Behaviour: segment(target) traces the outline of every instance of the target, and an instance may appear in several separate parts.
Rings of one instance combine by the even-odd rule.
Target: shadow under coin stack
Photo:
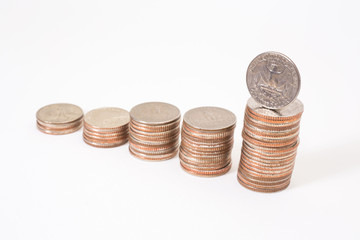
[[[85,116],[84,120],[83,139],[86,143],[90,145],[95,147],[106,148],[116,147],[122,145],[128,141],[128,126],[130,119],[129,112],[123,109],[119,108],[110,107],[108,108],[100,108],[89,111]]]
[[[294,63],[287,57],[280,53],[268,52],[259,55],[250,63],[247,74],[247,84],[252,97],[248,101],[245,112],[243,132],[242,131],[243,140],[242,151],[238,171],[238,180],[241,185],[251,190],[261,192],[275,192],[285,189],[290,183],[295,161],[299,139],[300,120],[304,109],[303,105],[300,101],[296,99],[300,88],[300,76]]]
[[[201,176],[210,177],[223,175],[229,171],[231,167],[231,155],[233,144],[233,136],[236,123],[236,116],[231,112],[225,109],[216,107],[200,107],[190,110],[185,113],[182,127],[180,153],[179,154],[181,167],[187,172],[194,175]]]
[[[78,130],[82,127],[83,121],[83,112],[80,107],[72,104],[62,103],[57,104],[53,104],[45,106],[38,110],[36,115],[37,121],[37,128],[42,132],[48,134],[58,135],[67,134],[74,132]]]
[[[129,143],[129,152],[140,159],[157,161],[170,159],[177,155],[178,150],[180,127],[179,129],[181,115],[178,108],[170,104],[159,102],[150,102],[146,103],[140,104],[131,109],[130,114]]]

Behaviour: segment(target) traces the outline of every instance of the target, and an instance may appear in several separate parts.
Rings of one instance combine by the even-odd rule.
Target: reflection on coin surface
[[[129,112],[125,110],[120,108],[111,107],[107,107],[105,108],[100,108],[92,110],[87,113],[86,114],[84,119],[86,123],[95,128],[115,128],[123,126],[129,123],[130,119],[130,117]]]
[[[250,64],[247,71],[246,79],[248,88],[251,95],[257,102],[266,107],[272,109],[279,109],[289,104],[294,101],[298,94],[300,89],[300,74],[295,64],[286,56],[280,53],[274,52],[266,52],[257,56]]]
[[[236,116],[231,112],[225,109],[217,107],[201,107],[192,109],[185,113],[184,118],[184,122],[195,128],[203,130],[219,130],[227,128],[233,126],[236,122]]]
[[[48,105],[39,109],[36,115],[38,121],[45,123],[56,124],[60,124],[69,123],[78,120],[83,117],[83,112],[80,107],[77,106],[72,104],[64,103],[60,103],[58,104],[54,104]]]
[[[159,102],[146,102],[148,103],[143,103],[136,106],[131,109],[130,114],[131,118],[135,121],[141,123],[158,125],[156,124],[163,124],[171,122],[176,120],[181,117],[180,116],[180,110],[176,107],[173,105],[167,103]]]

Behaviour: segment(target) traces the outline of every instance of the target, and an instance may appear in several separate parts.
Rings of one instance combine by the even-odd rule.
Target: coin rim
[[[300,73],[296,65],[289,57],[282,53],[274,51],[268,51],[257,55],[250,63],[248,66],[246,74],[246,82],[248,90],[253,99],[261,105],[267,108],[272,109],[279,109],[284,107],[290,104],[297,99],[297,97],[299,94],[301,87],[301,78]],[[249,70],[254,61],[263,55],[265,55],[266,54],[272,54],[279,55],[287,60],[292,64],[293,64],[294,68],[295,69],[298,76],[298,86],[299,86],[295,95],[293,99],[287,104],[283,106],[274,107],[268,106],[258,101],[251,93],[249,85],[250,80],[249,79]]]

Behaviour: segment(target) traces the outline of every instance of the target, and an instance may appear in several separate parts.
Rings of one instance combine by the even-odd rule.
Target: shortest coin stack
[[[303,105],[298,99],[290,104],[278,110],[271,110],[263,107],[252,98],[250,98],[247,104],[245,115],[243,133],[243,143],[241,157],[238,172],[238,181],[245,187],[252,190],[262,192],[274,192],[284,189],[289,185],[295,161],[296,154],[299,141],[298,137],[300,125],[300,120],[303,110]]]
[[[231,169],[231,153],[233,145],[233,136],[236,123],[236,118],[234,114],[226,109],[214,107],[200,107],[188,111],[184,116],[181,137],[180,155],[179,153],[181,167],[187,172],[194,175],[211,177],[225,174]]]
[[[180,131],[179,127],[180,123],[180,112],[178,108],[170,104],[159,102],[150,102],[146,103],[140,104],[131,109],[130,114],[131,118],[129,132],[129,152],[140,159],[149,160],[166,160],[174,157],[178,153],[179,135]]]
[[[100,108],[90,111],[86,114],[84,119],[83,140],[88,144],[95,147],[107,148],[119,146],[127,142],[128,138],[128,126],[130,118],[128,111],[118,108],[108,107],[110,108]]]
[[[36,115],[37,121],[37,128],[42,132],[48,134],[59,135],[66,134],[74,132],[78,130],[82,127],[83,119],[83,112],[80,107],[72,104],[62,103],[57,104],[53,104],[45,106],[38,110]]]

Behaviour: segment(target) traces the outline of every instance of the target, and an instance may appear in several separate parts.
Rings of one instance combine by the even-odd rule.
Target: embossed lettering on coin
[[[246,78],[249,91],[252,97],[260,104],[268,108],[275,109],[279,109],[291,103],[298,95],[300,88],[300,77],[299,72],[295,64],[286,56],[280,53],[272,52],[266,52],[257,56],[249,65]]]

